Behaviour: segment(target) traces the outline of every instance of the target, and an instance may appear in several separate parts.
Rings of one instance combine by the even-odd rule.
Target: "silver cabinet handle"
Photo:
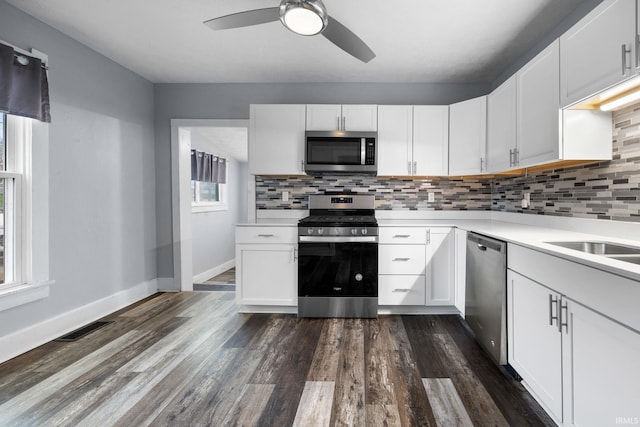
[[[565,301],[563,304],[561,299],[560,303],[560,307],[558,317],[559,317],[559,321],[558,325],[559,329],[559,332],[562,333],[562,328],[566,326],[566,331],[565,331],[568,335],[568,305]],[[564,317],[562,313],[564,309]]]
[[[298,250],[299,249],[295,248],[293,250],[293,262],[295,263],[298,259]]]
[[[342,130],[345,131],[346,129],[346,118],[344,115],[342,118]]]
[[[337,116],[337,130],[340,131],[341,129],[341,117],[339,116]]]
[[[258,234],[258,237],[267,238],[275,237],[275,235],[273,234]]]
[[[631,54],[631,48],[627,49],[627,48],[626,44],[622,44],[621,47],[622,71],[622,75],[625,76],[627,75],[627,69],[631,70],[631,66],[627,66],[627,53]]]
[[[391,260],[394,261],[400,261],[405,262],[410,260],[410,258],[395,258]]]
[[[411,292],[411,289],[401,288],[397,288],[392,291],[393,292],[399,292],[406,293]]]
[[[417,173],[417,161],[414,161],[413,164],[413,175],[416,175]]]
[[[407,163],[408,169],[408,174],[411,175],[412,173],[412,166],[411,161],[408,161],[408,165]]]
[[[551,294],[549,294],[549,325],[553,327],[553,322],[554,320],[558,321],[558,312],[557,307],[558,299],[556,298]],[[554,306],[555,304],[555,308],[554,310]],[[555,311],[555,316],[554,314]]]
[[[519,164],[519,150],[520,149],[516,148],[513,150],[514,156],[514,166],[518,166]]]
[[[480,172],[484,171],[483,170],[484,160],[481,156],[480,161]]]
[[[431,235],[430,229],[427,229],[426,232],[426,244],[430,244],[431,238],[430,233]]]
[[[393,238],[408,238],[411,236],[409,235],[394,235]]]
[[[301,160],[300,165],[301,163],[300,170],[302,172],[304,172],[305,168],[304,167],[304,160]]]
[[[509,166],[512,167],[514,166],[513,155],[513,149],[510,149],[509,152]]]

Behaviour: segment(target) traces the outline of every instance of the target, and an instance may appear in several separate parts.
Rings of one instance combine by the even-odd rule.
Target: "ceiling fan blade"
[[[256,25],[280,20],[279,7],[272,7],[270,8],[258,9],[231,14],[205,21],[204,24],[215,30],[219,30]]]
[[[322,33],[327,39],[346,52],[360,60],[366,63],[375,58],[375,54],[360,38],[347,28],[329,15],[328,20],[328,24]]]

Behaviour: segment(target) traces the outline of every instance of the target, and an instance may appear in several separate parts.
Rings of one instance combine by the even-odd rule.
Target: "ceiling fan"
[[[325,7],[321,0],[282,0],[279,7],[275,7],[251,10],[218,17],[204,22],[208,26],[215,30],[219,30],[256,25],[280,20],[286,28],[297,34],[310,36],[320,33],[337,46],[356,58],[366,63],[373,59],[376,55],[359,37],[335,19],[328,15]]]

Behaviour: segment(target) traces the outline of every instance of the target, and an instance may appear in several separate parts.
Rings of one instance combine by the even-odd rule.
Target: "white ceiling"
[[[203,139],[208,142],[210,146],[214,147],[217,151],[212,154],[226,155],[240,162],[248,162],[248,128],[224,127],[190,127],[189,129],[195,138]]]
[[[58,29],[153,82],[160,83],[257,82],[490,82],[567,16],[583,0],[324,0],[329,15],[348,27],[367,43],[378,56],[367,65],[348,55],[321,36],[306,37],[293,34],[278,22],[216,32],[204,25],[203,21],[219,16],[251,9],[277,6],[280,0],[116,0],[104,1],[52,0],[6,0],[11,4]]]

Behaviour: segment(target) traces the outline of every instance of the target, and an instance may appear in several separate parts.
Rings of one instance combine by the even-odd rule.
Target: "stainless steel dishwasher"
[[[506,243],[478,234],[469,232],[467,237],[466,256],[466,287],[465,320],[475,335],[476,339],[488,352],[499,365],[507,365],[506,301]]]

